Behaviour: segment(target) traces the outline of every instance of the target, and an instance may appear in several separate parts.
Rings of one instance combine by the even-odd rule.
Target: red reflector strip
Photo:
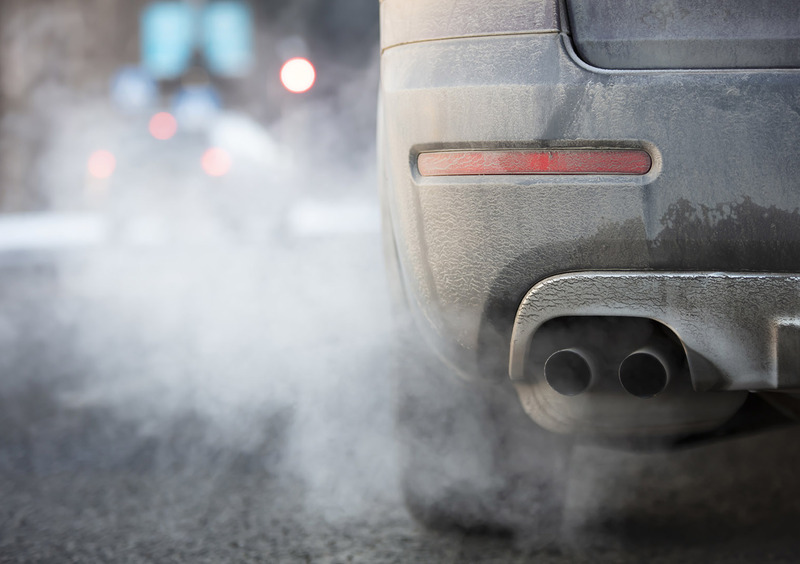
[[[481,151],[450,151],[421,153],[418,158],[418,168],[421,176],[503,175],[556,174],[568,174],[585,175],[589,174],[644,175],[651,169],[651,157],[646,151],[629,149],[582,149],[580,150],[503,150]]]

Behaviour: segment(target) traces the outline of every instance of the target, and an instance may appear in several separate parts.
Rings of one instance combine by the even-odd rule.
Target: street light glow
[[[316,77],[314,66],[305,58],[298,57],[288,60],[282,67],[280,73],[280,79],[285,88],[291,92],[296,93],[302,93],[308,91],[314,84]]]

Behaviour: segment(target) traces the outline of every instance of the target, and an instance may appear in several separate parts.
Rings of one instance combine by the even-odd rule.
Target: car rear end
[[[800,180],[800,4],[791,1],[697,3],[688,1],[534,0],[383,0],[379,150],[386,239],[398,292],[417,329],[449,369],[469,380],[513,381],[527,414],[550,430],[608,438],[685,436],[711,432],[735,416],[752,391],[782,394],[776,404],[800,390]]]

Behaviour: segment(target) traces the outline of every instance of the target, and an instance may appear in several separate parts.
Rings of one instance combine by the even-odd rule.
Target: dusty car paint
[[[511,33],[488,17],[491,25],[475,36],[467,3],[452,3],[459,8],[447,22],[436,20],[424,35],[388,35],[382,57],[382,195],[387,213],[385,228],[393,246],[408,308],[433,347],[454,370],[469,379],[507,379],[512,324],[523,297],[538,282],[559,274],[586,271],[638,271],[800,272],[799,160],[795,148],[800,135],[800,71],[795,69],[699,70],[612,70],[595,68],[577,55],[563,13],[555,20],[561,28]],[[418,154],[429,151],[639,147],[652,155],[652,168],[644,176],[421,176],[415,166]],[[406,20],[436,12],[427,2],[383,1],[384,30],[399,8]],[[547,12],[554,2],[532,2],[539,14]],[[462,23],[465,37],[456,37]]]

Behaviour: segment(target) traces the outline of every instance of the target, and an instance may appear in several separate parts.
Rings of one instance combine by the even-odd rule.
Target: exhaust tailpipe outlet
[[[662,392],[667,386],[676,369],[676,364],[673,353],[666,346],[652,345],[637,350],[630,354],[621,362],[618,370],[619,380],[623,388],[629,393],[640,398],[650,398]]]
[[[576,348],[569,348],[556,351],[547,358],[544,365],[544,373],[547,383],[558,393],[567,396],[576,396],[587,390],[591,382],[593,373],[588,354]]]

